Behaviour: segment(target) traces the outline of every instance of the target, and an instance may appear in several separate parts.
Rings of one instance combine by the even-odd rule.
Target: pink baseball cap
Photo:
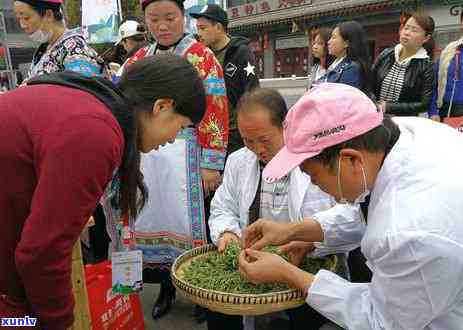
[[[306,92],[290,110],[285,118],[284,135],[285,145],[272,160],[268,163],[263,172],[263,178],[268,182],[273,182],[288,174],[291,170],[298,166],[305,160],[320,154],[324,149],[344,142],[361,135],[382,124],[384,114],[378,109],[373,101],[358,89],[345,84],[333,83],[323,83],[313,87],[310,91]]]

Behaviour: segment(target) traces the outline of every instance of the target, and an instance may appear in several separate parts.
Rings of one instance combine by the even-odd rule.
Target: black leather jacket
[[[386,111],[387,113],[398,116],[416,116],[420,113],[427,112],[431,102],[435,84],[435,77],[433,65],[431,59],[412,59],[406,71],[403,87],[398,102],[387,102]],[[385,50],[379,55],[372,68],[374,83],[374,91],[376,99],[379,100],[380,96],[382,82],[392,67],[395,61],[394,47]]]

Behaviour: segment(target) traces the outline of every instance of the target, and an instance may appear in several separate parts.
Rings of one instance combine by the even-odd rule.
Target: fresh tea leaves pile
[[[203,257],[196,258],[184,269],[183,280],[190,284],[204,289],[230,293],[239,294],[258,294],[281,291],[289,289],[287,285],[281,284],[263,284],[255,285],[247,281],[240,276],[239,269],[239,256],[241,249],[238,243],[231,243],[223,253],[214,251]],[[321,258],[306,258],[303,264],[300,268],[311,273],[316,273],[321,268],[328,269],[330,265],[330,260]],[[268,252],[277,253],[277,248],[273,247],[263,249]],[[282,255],[284,259],[288,260],[288,256]]]

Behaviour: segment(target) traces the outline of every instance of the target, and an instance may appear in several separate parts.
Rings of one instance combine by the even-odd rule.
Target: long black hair
[[[137,213],[144,205],[148,197],[147,190],[143,183],[143,176],[140,170],[140,154],[139,149],[141,132],[139,128],[140,112],[152,112],[154,103],[159,99],[173,99],[175,106],[175,112],[188,118],[195,124],[199,123],[205,114],[206,104],[206,97],[203,83],[199,76],[197,71],[187,60],[173,54],[166,54],[147,57],[129,66],[122,76],[118,86],[129,105],[130,111],[124,114],[115,115],[124,133],[125,145],[122,163],[119,169],[120,185],[119,203],[123,212],[128,212],[131,217],[136,217]]]
[[[369,48],[367,34],[363,27],[357,21],[348,21],[339,24],[337,27],[341,36],[348,44],[346,52],[346,58],[359,64],[361,68],[361,73],[360,77],[361,81],[361,89],[366,95],[371,95],[372,89],[370,81],[371,77],[371,58],[369,52]]]
[[[321,59],[317,58],[314,57],[314,64],[320,63],[318,64],[320,64],[322,68],[326,69],[327,68],[335,61],[336,57],[332,55],[329,54],[328,47],[328,42],[331,37],[332,31],[332,29],[327,27],[322,27],[324,28],[320,28],[313,38],[313,42],[315,42],[316,37],[319,36],[323,42],[324,51],[325,55],[325,59],[322,61]]]
[[[196,124],[200,122],[205,114],[206,104],[206,98],[203,83],[196,69],[185,59],[177,55],[167,54],[161,55],[149,56],[132,64],[126,69],[119,82],[118,86],[123,92],[132,107],[146,111],[152,111],[153,104],[157,99],[168,98],[173,99],[175,103],[175,112],[189,118],[192,122]]]
[[[141,131],[140,127],[141,119],[140,112],[152,112],[154,104],[158,99],[171,99],[175,102],[174,111],[188,118],[194,123],[199,123],[204,115],[206,107],[206,98],[203,84],[196,70],[187,60],[175,55],[164,55],[150,56],[131,65],[123,75],[118,88],[109,81],[101,77],[87,77],[72,71],[65,71],[37,76],[28,81],[27,85],[48,84],[59,85],[82,90],[92,94],[105,104],[120,126],[124,137],[124,147],[121,164],[117,173],[119,180],[119,189],[113,189],[118,192],[110,201],[125,214],[127,214],[134,219],[144,205],[148,196],[147,190],[143,182],[143,176],[140,170],[140,154],[139,150]],[[112,185],[118,181],[114,180]]]

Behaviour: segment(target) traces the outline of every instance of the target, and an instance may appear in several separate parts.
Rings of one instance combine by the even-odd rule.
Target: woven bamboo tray
[[[213,311],[231,315],[260,315],[299,307],[305,303],[305,294],[299,290],[291,289],[283,291],[263,294],[235,294],[204,289],[190,284],[183,280],[183,271],[194,259],[203,257],[217,249],[214,245],[210,244],[186,252],[177,258],[173,265],[171,274],[174,285],[181,293],[194,303]],[[336,256],[331,256],[332,262],[330,270],[336,270],[338,261]]]

